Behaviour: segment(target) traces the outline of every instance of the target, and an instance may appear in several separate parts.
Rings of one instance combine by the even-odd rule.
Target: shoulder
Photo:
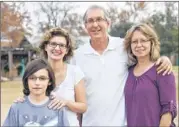
[[[124,46],[124,39],[119,37],[115,37],[109,36],[110,43],[113,43],[117,46]]]
[[[157,74],[157,79],[164,80],[169,80],[167,81],[175,80],[175,77],[173,72],[169,73],[171,74],[165,74],[164,76],[162,71],[160,74]]]
[[[11,110],[16,111],[20,109],[23,109],[24,105],[26,105],[26,101],[22,102],[21,104],[21,102],[15,103],[12,104],[10,108]]]
[[[124,39],[119,37],[108,36],[110,37],[108,38],[112,41],[120,42],[123,43]]]
[[[91,44],[87,43],[81,46],[76,50],[75,51],[75,55],[82,54],[84,53],[84,51],[88,50],[90,45]]]
[[[68,64],[69,69],[73,71],[81,71],[80,67],[78,65]]]
[[[136,65],[131,65],[133,66],[129,66],[128,69],[129,73],[133,70]]]

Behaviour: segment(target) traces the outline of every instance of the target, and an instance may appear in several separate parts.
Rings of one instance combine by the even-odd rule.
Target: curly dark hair
[[[50,31],[45,32],[43,39],[40,45],[41,46],[39,46],[42,51],[43,55],[47,60],[48,57],[47,52],[45,50],[46,45],[48,44],[50,39],[56,36],[60,36],[65,37],[65,38],[67,42],[67,49],[68,53],[64,56],[63,61],[66,61],[70,59],[73,55],[74,47],[74,43],[71,37],[68,32],[64,29],[60,28],[53,28],[49,30]]]
[[[55,87],[56,86],[55,83],[55,76],[53,71],[51,67],[46,60],[42,59],[36,59],[32,61],[27,64],[22,80],[23,80],[23,91],[24,95],[28,96],[30,93],[28,85],[28,80],[29,76],[33,75],[36,72],[41,69],[46,69],[48,71],[49,81],[51,84],[50,86],[49,84],[46,90],[46,95],[49,96],[51,92]]]

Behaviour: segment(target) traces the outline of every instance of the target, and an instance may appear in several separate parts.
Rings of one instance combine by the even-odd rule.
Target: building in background
[[[24,35],[21,40],[14,45],[11,43],[13,43],[12,40],[8,39],[3,36],[2,38],[1,36],[1,77],[6,77],[12,80],[13,78],[17,77],[21,77],[23,74],[26,64],[33,59],[34,59],[33,57],[36,53],[36,52],[33,48],[31,44]]]

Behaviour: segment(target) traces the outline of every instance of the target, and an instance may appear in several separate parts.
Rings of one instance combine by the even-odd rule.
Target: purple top
[[[169,75],[162,76],[161,74],[157,74],[156,70],[156,66],[154,65],[142,75],[137,77],[133,75],[134,66],[129,69],[129,74],[124,91],[125,93],[125,100],[126,106],[127,120],[128,126],[159,126],[160,122],[160,119],[161,115],[167,112],[171,112],[172,114],[172,124],[171,126],[175,126],[174,122],[173,124],[173,120],[176,116],[176,92],[175,79],[173,73]]]

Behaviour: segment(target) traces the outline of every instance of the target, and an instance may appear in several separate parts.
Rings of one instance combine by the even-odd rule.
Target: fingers
[[[165,75],[170,71],[170,66],[167,66],[166,70],[164,71],[162,75],[164,76]]]
[[[157,68],[157,72],[158,74],[162,72],[164,73],[162,75],[170,74],[172,71],[172,65],[168,63],[164,63],[164,62]]]
[[[48,106],[50,109],[57,105],[59,102],[59,100],[55,98],[56,99],[51,100],[51,101]]]
[[[65,106],[66,105],[62,102],[60,102],[60,106],[56,108],[58,109],[58,110]]]
[[[60,101],[59,101],[56,106],[53,107],[53,110],[59,110],[62,106],[63,108],[63,103]]]
[[[65,106],[65,102],[61,100],[55,99],[53,100],[52,100],[48,106],[49,108],[54,110],[59,109]]]
[[[17,99],[12,102],[17,103],[21,103],[25,101],[25,98],[23,97],[18,97]]]
[[[171,66],[170,64],[170,68],[168,72],[168,75],[172,72],[173,68],[172,64]]]
[[[168,64],[164,62],[162,62],[157,68],[157,72],[158,74],[165,70],[167,68]]]

